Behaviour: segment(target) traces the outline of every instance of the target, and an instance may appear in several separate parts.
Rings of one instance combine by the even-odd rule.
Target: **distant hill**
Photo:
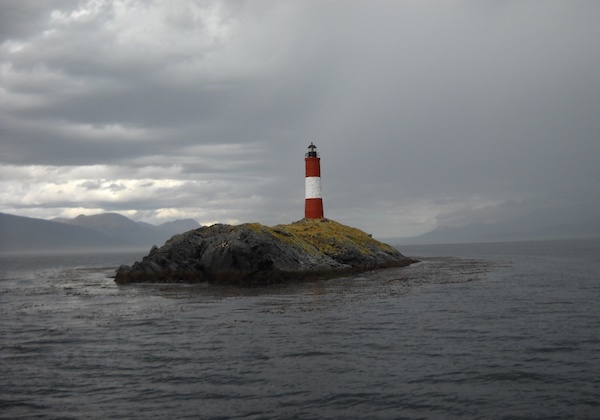
[[[60,219],[61,223],[86,228],[112,237],[116,241],[128,244],[142,246],[155,243],[164,240],[165,234],[156,227],[149,224],[139,224],[132,220],[119,214],[113,213],[107,213],[89,216],[80,215],[72,219]]]
[[[162,244],[173,235],[200,227],[198,223],[190,219],[174,221],[157,226],[141,222],[136,222],[124,216],[114,213],[109,213],[90,216],[81,215],[72,219],[61,218],[50,221],[0,213],[0,251],[5,252],[56,250],[76,250],[87,249],[144,248]]]
[[[72,226],[52,221],[24,217],[0,213],[0,252],[7,252],[36,251],[51,250],[55,251],[68,250],[109,248],[115,246],[114,239],[107,235],[77,226]]]
[[[155,227],[159,229],[159,230],[171,236],[175,234],[182,233],[191,230],[199,228],[200,226],[195,220],[191,219],[179,219],[177,220],[164,223]]]
[[[168,222],[157,226],[142,222],[136,222],[122,215],[114,213],[105,213],[90,216],[80,215],[72,219],[59,219],[63,223],[83,227],[112,237],[119,241],[137,246],[145,246],[160,245],[174,235],[200,227],[198,223],[192,219],[178,220],[172,222]]]
[[[563,219],[551,219],[535,211],[526,216],[505,222],[491,223],[472,223],[467,225],[454,227],[443,226],[416,237],[388,239],[391,243],[400,244],[432,244],[455,243],[498,242],[513,241],[559,239],[600,237],[600,218],[591,218],[581,222],[570,222],[568,216]]]

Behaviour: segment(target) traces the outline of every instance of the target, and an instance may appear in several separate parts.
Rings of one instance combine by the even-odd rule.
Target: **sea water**
[[[400,251],[423,261],[410,267],[382,270],[345,278],[263,288],[226,288],[203,285],[115,284],[111,277],[119,264],[130,264],[145,253],[0,256],[0,418],[307,418],[596,418],[600,417],[600,239],[581,240],[456,245],[402,246]]]

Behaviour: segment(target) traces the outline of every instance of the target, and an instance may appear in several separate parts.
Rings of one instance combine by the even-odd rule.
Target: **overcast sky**
[[[116,211],[135,220],[157,223],[190,217],[203,224],[255,221],[270,225],[302,219],[304,208],[304,154],[311,141],[317,145],[321,161],[325,216],[383,237],[416,235],[442,225],[500,221],[534,210],[572,207],[584,215],[600,214],[600,1],[561,0],[223,1],[0,0],[0,212],[43,218]]]

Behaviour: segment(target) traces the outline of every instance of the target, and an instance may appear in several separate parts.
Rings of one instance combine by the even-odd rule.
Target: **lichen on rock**
[[[275,283],[296,279],[308,279],[320,277],[332,277],[373,268],[408,265],[415,261],[404,256],[396,249],[374,239],[363,231],[326,219],[304,219],[294,223],[269,227],[256,223],[233,225],[218,224],[208,227],[203,227],[174,236],[161,247],[153,247],[146,257],[130,266],[121,266],[117,271],[115,279],[116,283],[149,282],[203,282],[246,285]]]

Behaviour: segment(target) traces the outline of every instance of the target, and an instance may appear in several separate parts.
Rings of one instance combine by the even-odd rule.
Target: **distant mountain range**
[[[148,248],[154,245],[160,246],[173,235],[201,227],[196,221],[191,219],[179,220],[162,224],[157,226],[141,222],[136,222],[124,216],[113,213],[108,213],[90,216],[81,215],[73,219],[59,218],[51,220],[38,219],[0,213],[0,252],[20,252],[94,250],[123,249],[130,248]]]
[[[512,220],[493,223],[473,223],[461,226],[442,226],[418,236],[403,238],[389,238],[385,241],[391,244],[407,245],[412,244],[476,243],[483,242],[494,242],[561,239],[600,237],[600,215],[594,217],[589,215],[585,216],[550,210],[537,210]]]
[[[21,252],[99,250],[138,249],[149,248],[153,245],[161,246],[168,239],[174,235],[201,227],[195,220],[189,219],[168,222],[157,226],[141,222],[136,222],[120,214],[108,213],[90,216],[81,215],[72,219],[59,218],[51,220],[38,219],[0,213],[0,252]],[[549,209],[532,212],[512,220],[493,223],[473,223],[462,226],[443,226],[421,235],[407,238],[382,238],[384,242],[395,245],[492,242],[554,239],[600,237],[600,215],[595,215],[593,209],[581,215],[567,209],[559,211]]]

